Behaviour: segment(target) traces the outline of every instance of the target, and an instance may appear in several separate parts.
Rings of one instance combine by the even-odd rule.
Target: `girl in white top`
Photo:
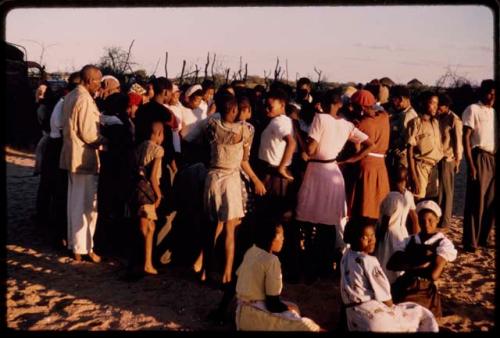
[[[376,257],[370,255],[374,252],[376,240],[374,224],[351,221],[346,225],[346,240],[351,246],[344,254],[341,261],[341,297],[346,310],[347,327],[349,331],[392,332],[410,332],[423,331],[438,332],[438,324],[430,311],[415,303],[409,302],[394,304],[392,301],[390,284]]]
[[[400,166],[397,172],[393,189],[382,202],[380,208],[380,216],[377,228],[377,236],[378,240],[375,255],[378,259],[391,285],[403,272],[399,271],[392,271],[387,269],[386,265],[391,257],[401,246],[405,239],[409,238],[409,233],[414,234],[418,233],[420,229],[413,194],[406,188],[408,171],[405,167]],[[410,216],[411,223],[411,227],[407,229],[407,220]]]

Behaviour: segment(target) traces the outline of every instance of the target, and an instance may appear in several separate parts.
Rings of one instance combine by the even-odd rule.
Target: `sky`
[[[27,50],[28,59],[38,62],[44,48],[42,62],[49,71],[77,71],[85,64],[98,62],[106,47],[116,46],[126,50],[134,39],[131,59],[134,70],[143,69],[149,74],[156,70],[155,76],[164,76],[165,51],[169,52],[168,63],[169,78],[180,74],[184,58],[189,69],[196,64],[203,70],[208,52],[217,54],[216,68],[238,70],[241,56],[243,64],[248,63],[248,74],[264,76],[264,71],[273,73],[278,56],[283,69],[288,62],[288,80],[294,80],[300,76],[309,76],[314,82],[318,76],[314,69],[320,70],[324,80],[335,82],[367,82],[374,78],[389,77],[398,83],[406,83],[415,77],[430,86],[449,69],[477,84],[483,79],[494,77],[494,14],[488,7],[477,6],[370,6],[256,7],[131,8],[31,8],[14,9],[6,15],[6,41],[24,46]]]

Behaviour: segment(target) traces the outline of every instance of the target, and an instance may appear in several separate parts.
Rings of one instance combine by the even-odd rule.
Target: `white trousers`
[[[68,249],[73,251],[76,254],[87,254],[91,252],[93,248],[93,237],[95,232],[97,220],[97,197],[98,175],[79,174],[69,173],[68,178],[67,212],[68,218]]]

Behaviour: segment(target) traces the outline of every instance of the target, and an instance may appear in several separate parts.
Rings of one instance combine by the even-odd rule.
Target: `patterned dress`
[[[415,303],[409,302],[402,303],[389,307],[384,302],[392,299],[389,282],[376,258],[367,254],[347,249],[341,261],[341,297],[346,308],[347,326],[349,331],[392,332],[415,332],[419,331],[438,332],[438,325],[432,313],[427,309]]]
[[[249,129],[245,127],[243,123],[225,123],[221,120],[217,118],[209,118],[206,130],[208,139],[210,144],[211,154],[210,167],[205,181],[204,202],[205,210],[212,221],[224,222],[230,220],[240,218],[244,216],[244,209],[242,191],[242,184],[240,174],[240,167],[244,154],[244,145],[249,143],[250,135]]]

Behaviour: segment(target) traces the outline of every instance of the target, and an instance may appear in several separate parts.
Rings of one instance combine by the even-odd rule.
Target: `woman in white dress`
[[[338,165],[342,164],[335,159],[348,141],[361,145],[361,149],[352,156],[343,161],[343,163],[354,163],[367,155],[373,145],[367,135],[358,130],[353,124],[337,115],[342,106],[341,91],[335,90],[330,90],[325,93],[321,103],[321,108],[323,112],[315,115],[309,131],[306,149],[309,159],[303,180],[299,190],[296,212],[296,219],[300,222],[305,239],[306,268],[308,272],[308,277],[314,280],[317,275],[328,274],[333,264],[334,246],[343,247],[342,236],[347,214],[347,206],[344,179]],[[338,242],[334,243],[337,237]]]
[[[397,304],[392,303],[390,284],[376,257],[371,255],[375,249],[376,240],[374,223],[351,220],[346,226],[345,240],[351,245],[344,254],[341,261],[341,296],[346,311],[347,327],[349,331],[392,332],[415,332],[419,331],[438,332],[438,325],[432,313],[427,309],[413,302],[408,302]]]
[[[283,247],[284,237],[283,227],[279,224],[272,225],[267,223],[260,226],[255,244],[245,253],[243,260],[236,273],[238,277],[236,287],[238,303],[235,318],[237,330],[256,331],[319,331],[320,327],[309,318],[302,317],[296,304],[281,301],[280,296],[283,286],[282,282],[281,265],[278,257],[273,253],[279,253]]]
[[[416,210],[413,194],[406,188],[408,170],[401,166],[398,171],[394,180],[394,186],[392,190],[383,200],[380,207],[380,216],[377,228],[377,241],[375,255],[388,279],[391,284],[404,272],[401,271],[393,271],[387,269],[386,264],[394,253],[399,250],[410,234],[416,234],[420,230]],[[411,226],[407,227],[408,218],[410,218]]]

